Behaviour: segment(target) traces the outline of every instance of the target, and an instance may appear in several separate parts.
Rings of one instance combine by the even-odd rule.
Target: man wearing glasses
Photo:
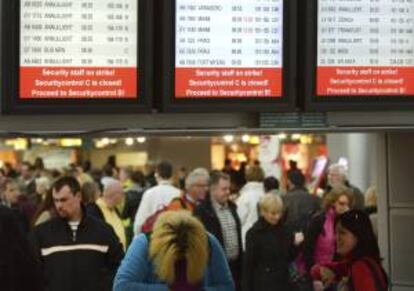
[[[186,178],[185,185],[186,191],[183,192],[178,199],[174,199],[169,206],[169,210],[187,210],[192,212],[199,203],[204,200],[206,196],[208,191],[209,175],[208,171],[204,168],[197,168],[190,173]]]

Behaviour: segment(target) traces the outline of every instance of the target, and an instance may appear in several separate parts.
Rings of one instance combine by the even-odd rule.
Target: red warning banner
[[[93,67],[20,67],[20,99],[106,99],[110,98],[125,99],[132,99],[138,97],[137,68],[115,68]]]
[[[351,96],[382,95],[408,95],[414,96],[414,67],[362,67],[317,67],[317,96],[336,96],[347,95]]]
[[[282,95],[282,68],[175,68],[175,96],[179,99],[202,98],[259,98],[268,97],[280,98]]]

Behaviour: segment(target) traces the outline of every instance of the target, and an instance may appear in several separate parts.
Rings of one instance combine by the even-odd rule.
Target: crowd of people
[[[44,291],[167,290],[179,291],[194,290],[228,291],[232,290],[255,291],[279,290],[284,291],[339,290],[372,291],[388,290],[387,276],[383,270],[373,220],[376,209],[372,193],[366,196],[347,180],[346,168],[338,164],[331,165],[327,172],[327,184],[322,195],[312,195],[307,190],[305,177],[300,169],[292,168],[287,173],[287,190],[282,192],[278,178],[266,177],[259,163],[246,164],[236,172],[227,160],[223,169],[210,171],[204,168],[196,168],[188,173],[182,167],[177,175],[169,161],[161,161],[153,170],[146,173],[131,167],[118,168],[113,158],[100,170],[93,169],[91,164],[73,165],[63,172],[53,171],[45,168],[40,158],[34,164],[24,162],[17,169],[6,163],[0,172],[0,289],[8,291]]]

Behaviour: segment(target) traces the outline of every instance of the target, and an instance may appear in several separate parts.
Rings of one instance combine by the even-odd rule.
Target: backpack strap
[[[373,280],[377,291],[386,291],[388,290],[387,287],[384,288],[382,281],[379,275],[376,267],[372,261],[372,260],[367,258],[363,258],[362,260],[368,267],[372,275]],[[384,270],[383,270],[381,266],[378,266],[384,278],[386,286],[388,283],[387,277]],[[353,288],[353,290],[355,290],[354,286],[352,286]]]
[[[179,198],[179,200],[183,209],[187,209],[187,204],[182,200],[184,199]]]
[[[172,199],[170,203],[176,201],[178,201],[183,209],[186,209],[184,210],[188,209],[187,205],[184,200],[185,200],[185,196],[181,197],[176,197]]]

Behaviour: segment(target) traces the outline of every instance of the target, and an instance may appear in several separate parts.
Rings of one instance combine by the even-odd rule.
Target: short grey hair
[[[198,179],[201,178],[205,178],[208,185],[210,175],[207,169],[203,168],[200,167],[195,169],[189,173],[185,181],[185,187],[187,190],[192,186],[197,183]]]
[[[113,190],[116,189],[116,190],[121,189],[122,191],[122,185],[120,181],[114,178],[111,178],[107,180],[105,184],[104,182],[103,189],[103,191],[102,195],[105,196],[111,195]]]
[[[331,165],[330,165],[328,169],[328,173],[334,171],[341,175],[346,179],[348,175],[348,173],[347,169],[344,165],[336,163]]]
[[[36,186],[41,186],[45,187],[48,191],[51,188],[52,184],[49,178],[45,177],[46,176],[43,176],[36,178],[35,181]]]

